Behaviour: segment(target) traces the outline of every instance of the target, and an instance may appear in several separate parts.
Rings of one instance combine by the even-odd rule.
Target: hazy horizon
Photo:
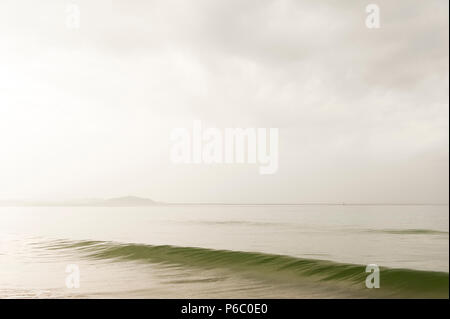
[[[75,205],[88,206],[91,204],[110,202],[116,200],[129,200],[128,204],[133,205],[134,201],[138,202],[143,200],[147,200],[153,203],[148,203],[144,205],[185,205],[238,205],[302,205],[357,205],[373,205],[396,206],[400,205],[411,206],[435,206],[446,206],[450,204],[447,202],[420,202],[416,201],[402,202],[343,202],[345,201],[337,202],[284,202],[274,203],[272,202],[266,203],[262,201],[258,202],[210,202],[206,201],[196,202],[167,202],[148,197],[129,195],[109,198],[88,197],[90,198],[73,198],[65,200],[53,200],[49,199],[45,200],[15,199],[0,199],[0,206],[3,204],[11,204],[16,205],[26,204],[26,206],[40,206],[48,204],[53,206],[70,206]]]

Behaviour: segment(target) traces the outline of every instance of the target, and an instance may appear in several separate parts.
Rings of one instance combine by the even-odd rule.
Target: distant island
[[[101,207],[126,207],[147,206],[160,205],[165,203],[156,202],[148,198],[137,197],[135,196],[125,196],[123,197],[119,197],[107,199],[87,199],[83,200],[61,201],[18,201],[0,201],[0,206],[78,206]]]
[[[390,202],[385,203],[355,202],[314,202],[292,203],[249,203],[199,202],[195,203],[191,202],[185,203],[175,203],[159,202],[148,198],[133,196],[125,196],[121,197],[118,197],[106,199],[86,199],[62,201],[31,201],[19,200],[15,201],[11,200],[0,200],[0,207],[31,207],[35,206],[42,207],[139,207],[163,205],[166,206],[448,206],[448,203],[422,203],[418,202],[414,203]]]

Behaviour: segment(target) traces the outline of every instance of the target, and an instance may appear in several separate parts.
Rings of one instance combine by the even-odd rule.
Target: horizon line
[[[117,203],[110,201],[119,198],[126,198],[131,196],[124,196],[122,197],[118,197],[106,199],[96,199],[99,202],[88,202],[96,200],[94,199],[86,199],[88,200],[76,199],[59,201],[37,200],[0,200],[0,206],[7,207],[43,207],[48,206],[71,207],[82,206],[86,207],[105,206],[127,206],[131,207],[136,206],[218,206],[449,206],[448,202],[444,203],[434,202],[344,202],[346,201],[338,202],[279,202],[269,203],[247,202],[238,203],[234,202],[166,202],[154,201],[149,198],[139,197],[135,197],[136,200],[147,200],[149,203]]]

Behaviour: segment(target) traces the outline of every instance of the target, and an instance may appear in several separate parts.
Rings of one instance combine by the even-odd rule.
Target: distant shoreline
[[[43,203],[21,203],[1,202],[0,200],[0,207],[144,207],[167,206],[232,206],[239,207],[244,206],[248,207],[255,206],[253,207],[274,206],[355,206],[428,206],[449,206],[449,203],[374,203],[315,203],[250,203],[165,203],[143,204],[99,204],[91,204],[87,203],[85,204]]]
[[[0,200],[0,207],[140,207],[163,206],[448,206],[448,203],[378,203],[334,202],[324,203],[316,202],[294,203],[216,203],[176,203],[160,202],[147,198],[132,196],[124,196],[122,197],[118,197],[106,199],[84,199],[65,201],[38,201],[16,200]]]

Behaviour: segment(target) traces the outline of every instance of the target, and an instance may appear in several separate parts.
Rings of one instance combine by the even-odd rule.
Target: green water
[[[448,298],[448,207],[212,207],[95,208],[0,208],[0,262],[1,266],[0,297],[9,298],[37,297],[48,298],[240,298]],[[80,272],[80,287],[70,289],[65,285],[67,265],[78,265]],[[366,288],[367,264],[379,265],[380,288]]]

